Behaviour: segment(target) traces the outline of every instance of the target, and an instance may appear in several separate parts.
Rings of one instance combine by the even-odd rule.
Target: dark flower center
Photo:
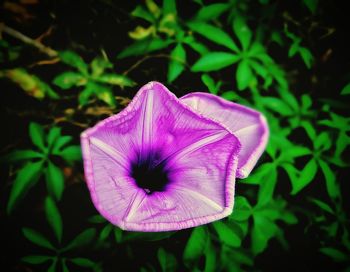
[[[147,194],[151,194],[154,192],[161,192],[166,190],[166,186],[169,182],[168,173],[165,168],[165,162],[160,162],[157,158],[158,154],[150,155],[145,158],[139,158],[137,162],[132,163],[131,170],[131,175],[134,179],[138,187],[144,189]]]

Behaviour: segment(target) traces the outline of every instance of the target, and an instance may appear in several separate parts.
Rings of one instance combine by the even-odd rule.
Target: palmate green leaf
[[[123,75],[117,74],[104,74],[96,78],[96,81],[112,85],[116,85],[122,87],[120,88],[129,87],[135,86],[136,83],[127,77]]]
[[[211,272],[215,271],[217,267],[216,264],[216,254],[214,246],[212,244],[210,239],[207,239],[206,241],[206,245],[204,253],[205,255],[205,261],[204,272]]]
[[[233,21],[233,28],[234,32],[238,38],[242,46],[243,50],[247,50],[248,49],[251,42],[252,34],[252,33],[245,21],[245,19],[241,16],[236,16]]]
[[[207,74],[203,74],[201,77],[202,82],[206,85],[210,93],[217,95],[216,94],[218,93],[219,89],[215,83],[213,78],[211,77]]]
[[[98,57],[94,58],[90,65],[91,69],[91,74],[93,78],[96,78],[102,75],[106,69],[111,68],[113,68],[113,64],[107,59],[105,58]]]
[[[249,61],[250,60],[243,59],[238,65],[236,73],[236,78],[237,82],[238,90],[243,90],[247,88],[253,79],[254,78]]]
[[[177,267],[177,261],[174,255],[170,253],[165,251],[163,248],[159,248],[157,253],[157,257],[161,267],[161,271],[164,272],[171,272],[176,271]]]
[[[235,201],[233,211],[231,215],[229,217],[230,220],[239,221],[243,221],[248,220],[252,213],[252,208],[248,201],[245,197],[241,196],[237,196],[235,199]]]
[[[64,188],[64,176],[62,170],[51,162],[52,161],[48,161],[48,165],[46,169],[45,170],[46,183],[48,191],[49,192],[51,196],[53,196],[56,201],[58,201],[61,199]]]
[[[85,258],[73,258],[68,260],[76,265],[83,267],[91,268],[94,267],[95,263],[89,259]]]
[[[195,40],[193,36],[187,36],[183,38],[182,42],[190,47],[195,51],[201,55],[204,55],[208,53],[209,51],[209,49],[203,44]]]
[[[319,251],[328,256],[332,258],[334,261],[339,262],[343,262],[349,260],[350,260],[350,259],[349,255],[337,249],[329,247],[323,247],[319,249]]]
[[[72,145],[63,149],[58,153],[65,161],[69,162],[80,161],[82,158],[81,147],[77,145]]]
[[[165,40],[158,38],[157,38],[151,37],[153,38],[149,38],[138,41],[129,46],[119,53],[117,57],[119,59],[134,56],[142,55],[148,53],[165,48],[173,42],[172,40]]]
[[[341,95],[349,95],[350,93],[350,83],[349,83],[344,87],[343,88],[341,92]]]
[[[63,230],[62,219],[59,211],[55,203],[51,197],[46,197],[45,202],[45,212],[46,218],[52,229],[59,243],[61,243]]]
[[[350,137],[348,136],[347,136],[346,132],[342,131],[341,131],[338,136],[336,142],[336,143],[335,157],[338,157],[339,158],[347,146],[350,145]]]
[[[268,175],[275,167],[276,166],[272,163],[265,163],[261,165],[256,169],[253,172],[249,177],[240,181],[240,182],[248,184],[253,184],[257,185],[261,183],[267,174]]]
[[[87,245],[94,239],[96,232],[94,228],[88,228],[73,239],[66,247],[61,250],[64,251],[70,251],[70,250],[79,248]]]
[[[42,247],[53,250],[56,250],[48,239],[38,232],[32,229],[28,228],[22,228],[23,235],[30,241],[35,244]]]
[[[318,167],[315,159],[311,159],[305,166],[301,172],[299,178],[296,183],[291,180],[292,184],[292,190],[291,194],[294,195],[298,193],[299,192],[311,182],[314,178],[317,172],[317,169]]]
[[[183,71],[185,67],[186,59],[186,52],[183,47],[181,43],[180,43],[171,51],[170,56],[171,60],[170,60],[168,69],[167,80],[170,83],[176,79]]]
[[[207,242],[208,236],[206,226],[200,226],[194,228],[189,239],[188,239],[183,255],[183,260],[185,264],[185,265],[190,266],[198,260],[203,253]]]
[[[17,174],[12,186],[8,203],[7,204],[7,212],[10,213],[12,212],[15,206],[20,200],[26,194],[30,188],[36,184],[40,177],[42,172],[43,164],[43,160],[38,162],[31,162],[25,165]]]
[[[29,126],[29,133],[31,140],[35,146],[36,145],[40,150],[45,151],[46,151],[45,140],[43,127],[40,125],[34,122],[31,122]]]
[[[220,45],[224,46],[234,51],[234,52],[238,52],[240,51],[235,43],[229,35],[225,32],[219,28],[213,26],[204,22],[196,21],[194,21],[187,24],[191,30],[216,43]]]
[[[54,78],[53,83],[62,89],[65,90],[72,88],[74,86],[79,86],[84,85],[87,81],[85,77],[82,74],[74,72],[68,71],[69,72],[65,72],[59,75]]]
[[[48,146],[51,147],[52,147],[56,140],[60,137],[61,133],[61,128],[57,127],[52,127],[54,128],[51,128],[48,134],[46,139],[47,141]]]
[[[297,100],[288,89],[280,88],[278,88],[278,92],[284,102],[288,104],[291,109],[295,112],[299,110],[299,105]]]
[[[51,256],[39,255],[30,255],[21,258],[21,261],[31,264],[41,264],[50,260],[52,260],[52,258]]]
[[[319,158],[318,162],[321,169],[323,173],[325,178],[327,191],[329,196],[334,199],[340,197],[340,190],[339,186],[336,181],[336,177],[334,173],[326,162],[320,159]]]
[[[222,221],[217,221],[212,224],[218,235],[221,242],[232,247],[239,247],[241,244],[241,239],[239,235],[235,232],[235,230],[230,228],[228,224],[227,224]]]
[[[261,180],[258,195],[258,203],[262,205],[263,204],[267,203],[273,198],[273,194],[276,186],[278,174],[277,168],[274,164],[274,166],[266,176]]]
[[[195,16],[195,20],[200,21],[205,21],[214,20],[216,19],[227,10],[228,10],[229,6],[227,3],[216,3],[214,4],[206,5],[201,8],[197,13]]]
[[[327,132],[323,132],[319,134],[314,141],[314,148],[317,150],[323,150],[321,151],[327,150],[331,147],[332,143],[332,141],[328,133]]]
[[[62,62],[66,64],[75,68],[83,74],[86,75],[88,74],[88,66],[79,55],[74,52],[70,51],[61,51],[63,52],[59,52],[59,56]]]
[[[145,20],[153,24],[154,23],[156,22],[156,18],[148,11],[142,6],[140,5],[138,5],[132,12],[131,14],[132,16],[140,18]]]
[[[56,155],[60,152],[61,148],[65,146],[67,144],[73,140],[73,137],[71,136],[66,135],[59,137],[52,147],[52,149],[51,153],[55,155]]]
[[[25,160],[40,159],[44,157],[45,156],[41,153],[33,150],[16,150],[0,158],[0,162],[5,162],[9,163],[18,162]]]
[[[240,58],[239,56],[234,54],[223,52],[212,52],[203,56],[193,65],[191,70],[194,72],[204,72],[220,70],[221,69],[231,65],[237,62]]]

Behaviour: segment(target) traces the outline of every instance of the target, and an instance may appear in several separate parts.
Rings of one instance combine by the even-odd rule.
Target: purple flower
[[[127,107],[120,113],[104,120],[82,133],[81,138],[84,162],[85,175],[92,199],[98,211],[112,223],[125,230],[144,231],[165,231],[182,229],[204,224],[226,217],[233,211],[235,177],[246,177],[252,169],[265,147],[268,133],[267,127],[263,117],[257,112],[209,94],[193,93],[179,99],[160,83],[150,82],[141,89]]]

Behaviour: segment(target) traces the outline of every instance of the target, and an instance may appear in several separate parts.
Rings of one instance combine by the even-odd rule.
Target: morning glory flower
[[[121,112],[102,121],[82,133],[81,138],[86,181],[95,207],[107,220],[125,230],[151,232],[177,230],[204,224],[226,217],[232,212],[234,201],[235,177],[243,177],[248,174],[265,147],[267,135],[266,125],[260,114],[235,104],[220,104],[216,97],[206,96],[197,93],[179,99],[164,86],[157,82],[151,82],[141,88],[129,105]],[[247,137],[251,133],[258,133],[259,135]]]

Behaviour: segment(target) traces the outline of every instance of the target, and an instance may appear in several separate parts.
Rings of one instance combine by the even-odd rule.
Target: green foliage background
[[[1,115],[4,139],[1,144],[2,179],[0,217],[3,230],[0,234],[1,244],[5,254],[1,256],[2,268],[18,271],[116,271],[120,269],[134,271],[269,271],[273,270],[302,271],[350,271],[349,186],[346,181],[349,168],[350,121],[349,110],[350,83],[349,54],[344,41],[344,14],[339,3],[314,0],[289,1],[267,0],[254,1],[236,0],[208,2],[203,0],[184,1],[166,0],[127,1],[122,4],[107,0],[82,2],[52,1],[5,1],[1,8],[2,18],[0,48]],[[211,224],[177,232],[155,233],[125,232],[110,224],[94,210],[84,181],[79,142],[80,132],[108,116],[117,113],[126,106],[141,85],[152,80],[163,82],[179,96],[192,91],[209,92],[262,111],[267,118],[271,134],[267,149],[249,178],[237,181],[234,212],[229,217]]]

